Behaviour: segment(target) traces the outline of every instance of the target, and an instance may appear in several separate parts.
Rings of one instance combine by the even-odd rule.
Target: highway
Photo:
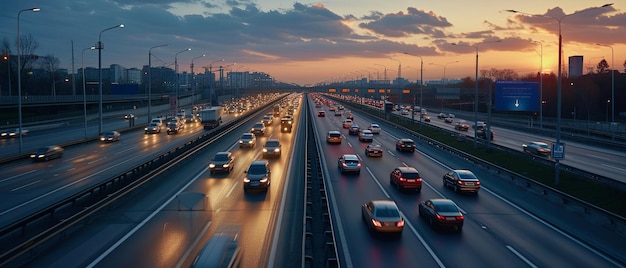
[[[394,148],[397,139],[410,136],[388,124],[354,111],[356,123],[365,128],[372,122],[381,123],[384,132],[375,136],[373,143],[382,145],[385,149],[383,158],[367,158],[363,152],[365,145],[341,127],[342,116],[313,117],[310,125],[316,132],[329,193],[341,266],[350,267],[624,267],[626,252],[621,245],[624,236],[598,227],[592,222],[578,219],[576,214],[526,192],[521,191],[487,171],[470,166],[466,161],[449,155],[425,144],[419,144],[415,153],[397,153]],[[287,200],[282,199],[289,181],[297,180],[290,160],[296,161],[302,157],[300,151],[293,152],[302,137],[300,130],[306,112],[314,113],[319,109],[303,103],[296,113],[296,126],[292,133],[280,133],[275,119],[267,134],[259,138],[255,149],[238,148],[238,137],[262,118],[263,112],[190,159],[133,195],[124,199],[124,205],[103,213],[46,252],[42,252],[27,266],[102,267],[188,267],[204,242],[222,228],[235,228],[240,230],[244,255],[242,267],[267,267],[275,235],[282,230],[273,229],[281,220],[278,212]],[[36,163],[25,160],[3,165],[0,169],[6,174],[0,182],[1,201],[0,210],[3,225],[40,207],[127,169],[179,145],[203,131],[199,125],[190,124],[178,135],[153,134],[148,136],[141,131],[124,133],[120,142],[107,144],[93,143],[68,148],[62,159]],[[400,239],[388,239],[371,236],[361,218],[360,204],[373,199],[391,199],[397,203],[407,223]],[[454,200],[464,212],[466,221],[462,233],[431,229],[417,214],[417,203],[423,200],[442,197]],[[281,158],[270,160],[272,182],[268,193],[243,193],[242,178],[249,163],[260,158],[261,145],[270,137],[280,139],[283,150]],[[458,194],[442,186],[441,178],[449,169],[471,169],[481,180],[483,187],[478,195]],[[425,184],[420,193],[402,193],[389,185],[389,173],[395,166],[415,166],[420,172]],[[229,174],[208,174],[207,163],[218,151],[232,151],[236,158],[235,169]],[[337,168],[337,157],[347,153],[358,154],[363,163],[361,175],[342,175]],[[326,144],[325,137],[328,130],[338,130],[345,134],[341,145]],[[497,142],[506,132],[495,128]],[[283,263],[276,263],[275,267],[294,267]]]

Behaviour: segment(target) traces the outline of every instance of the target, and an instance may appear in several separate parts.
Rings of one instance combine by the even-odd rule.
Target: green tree
[[[604,59],[603,59],[597,64],[596,68],[596,72],[599,74],[608,73],[609,71],[609,67],[608,62]]]

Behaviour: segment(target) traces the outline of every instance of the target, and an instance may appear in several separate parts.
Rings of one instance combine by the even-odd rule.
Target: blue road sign
[[[538,83],[534,82],[504,81],[497,81],[495,91],[495,109],[503,111],[537,111],[539,103],[538,94]]]

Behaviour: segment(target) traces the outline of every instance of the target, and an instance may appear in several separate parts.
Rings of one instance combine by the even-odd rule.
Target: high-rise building
[[[583,56],[570,56],[569,59],[569,65],[568,72],[570,78],[575,77],[582,76],[583,72],[584,63],[583,58]]]

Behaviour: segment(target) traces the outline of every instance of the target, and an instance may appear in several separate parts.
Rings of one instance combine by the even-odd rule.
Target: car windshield
[[[226,154],[217,154],[214,159],[216,161],[224,161],[228,160],[228,155]]]
[[[267,141],[265,145],[267,147],[277,147],[279,146],[279,142],[277,141]]]
[[[263,124],[259,123],[258,123],[254,125],[254,128],[261,129],[259,128],[263,128]]]
[[[358,161],[356,160],[345,160],[346,165],[347,164],[354,165],[358,164]]]
[[[401,175],[403,176],[401,177],[408,179],[415,179],[420,177],[418,173],[405,173]]]
[[[332,137],[338,137],[342,135],[339,133],[329,133],[329,136]]]
[[[376,217],[399,217],[399,214],[397,209],[391,208],[386,207],[384,208],[380,208],[376,210]]]
[[[157,123],[152,123],[151,122],[150,127],[156,127],[157,125]]]
[[[252,135],[246,134],[245,133],[242,137],[242,139],[251,139],[252,137]]]
[[[260,174],[264,174],[266,173],[266,169],[264,165],[252,165],[249,167],[248,174],[253,174],[257,175]]]
[[[458,212],[456,205],[447,203],[443,204],[435,204],[435,207],[438,212]]]
[[[415,144],[411,141],[404,141],[402,142],[406,145],[412,145]]]
[[[41,148],[37,150],[37,154],[43,154],[47,152],[48,150],[48,148]]]
[[[462,173],[460,174],[459,174],[461,179],[474,180],[478,179],[472,174],[468,173]]]

